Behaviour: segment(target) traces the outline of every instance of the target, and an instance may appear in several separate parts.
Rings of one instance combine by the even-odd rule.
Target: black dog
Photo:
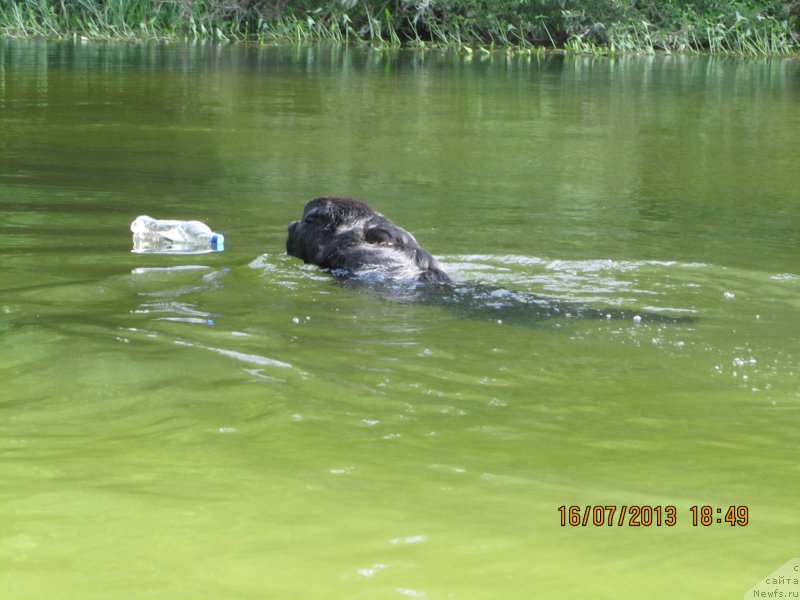
[[[488,318],[493,320],[528,323],[550,318],[632,319],[637,323],[643,320],[667,323],[693,322],[693,317],[672,317],[664,315],[615,309],[594,309],[578,303],[564,301],[534,294],[472,283],[455,284],[442,269],[436,259],[421,247],[413,236],[387,219],[364,202],[355,199],[327,196],[311,200],[305,207],[302,220],[289,224],[286,245],[287,254],[319,266],[348,280],[376,284],[375,291],[381,293],[388,292],[388,296],[397,301],[410,301],[449,306],[466,318]],[[393,286],[396,282],[432,283],[441,285]],[[383,288],[383,284],[390,284],[389,290]]]
[[[289,225],[286,246],[287,254],[329,270],[335,274],[392,281],[397,280],[449,283],[451,279],[441,268],[435,258],[420,246],[413,235],[391,222],[364,202],[354,199],[329,196],[314,199],[305,206],[302,220],[293,222]]]

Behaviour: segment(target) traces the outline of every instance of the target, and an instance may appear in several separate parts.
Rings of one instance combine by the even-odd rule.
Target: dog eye
[[[305,216],[303,220],[303,223],[307,224],[312,222],[318,219],[320,213],[314,212]]]

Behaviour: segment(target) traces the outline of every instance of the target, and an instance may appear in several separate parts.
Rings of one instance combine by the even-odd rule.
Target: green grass
[[[80,37],[104,39],[210,39],[303,44],[322,41],[378,47],[453,47],[467,54],[500,48],[513,53],[533,52],[546,48],[581,54],[689,52],[769,56],[800,53],[800,1],[777,0],[465,0],[0,0],[0,35],[55,38]]]

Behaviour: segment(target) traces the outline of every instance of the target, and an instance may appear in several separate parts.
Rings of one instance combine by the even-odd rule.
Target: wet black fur
[[[388,279],[405,279],[420,282],[434,282],[449,283],[450,279],[433,256],[422,248],[412,234],[395,224],[373,209],[366,203],[356,199],[327,196],[314,199],[306,204],[301,220],[289,224],[286,248],[288,254],[338,274],[360,277],[374,275]]]

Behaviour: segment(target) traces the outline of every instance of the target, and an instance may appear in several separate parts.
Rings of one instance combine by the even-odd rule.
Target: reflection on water
[[[45,598],[71,593],[82,598],[319,596],[518,598],[520,588],[539,598],[734,598],[796,552],[785,531],[797,522],[797,462],[798,252],[798,61],[663,56],[603,58],[487,55],[338,48],[263,48],[206,44],[109,44],[0,40],[0,386],[0,510],[0,586],[8,598]],[[362,197],[414,234],[459,283],[446,301],[420,302],[418,292],[344,283],[283,253],[286,227],[308,199],[328,192]],[[211,222],[226,234],[226,251],[199,255],[132,253],[129,223],[141,213]],[[676,505],[679,525],[668,527],[561,528],[557,508],[562,505]],[[752,522],[746,527],[691,527],[689,506],[748,505]],[[564,317],[550,309],[570,305],[593,311],[696,319],[690,322]]]

